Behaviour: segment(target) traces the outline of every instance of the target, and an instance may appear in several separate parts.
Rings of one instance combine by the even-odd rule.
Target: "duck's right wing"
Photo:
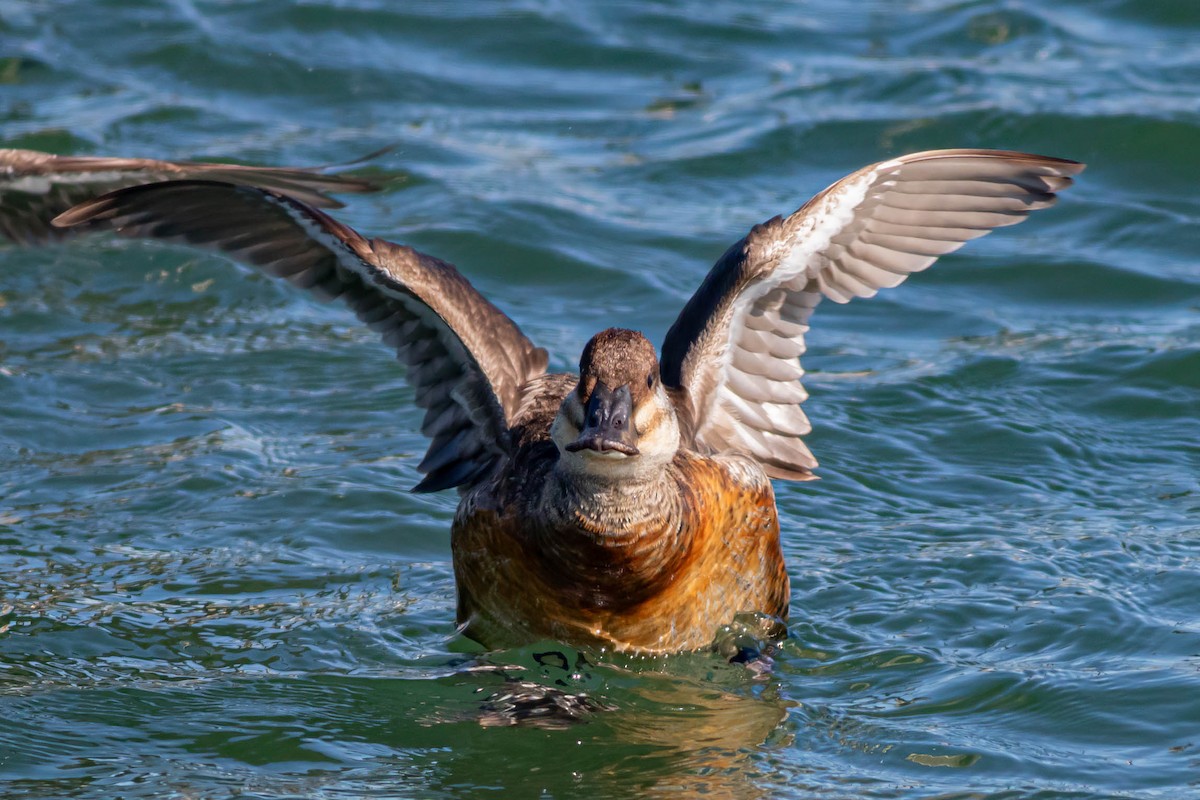
[[[508,431],[527,383],[546,371],[547,352],[533,345],[511,319],[480,295],[452,265],[404,246],[360,236],[357,232],[292,197],[263,189],[208,181],[174,181],[122,189],[78,205],[54,220],[55,226],[107,228],[131,237],[173,240],[218,250],[317,294],[323,299],[342,298],[406,362],[418,405],[426,410],[421,431],[433,440],[418,469],[426,476],[413,490],[430,491],[471,484],[487,473],[509,447]]]
[[[336,208],[343,204],[328,195],[332,192],[359,193],[377,190],[378,186],[366,179],[323,173],[318,169],[265,167],[196,162],[175,162],[136,158],[61,156],[32,150],[0,149],[0,235],[20,244],[37,244],[63,233],[49,224],[52,219],[74,205],[107,192],[133,185],[179,179],[204,179],[272,189],[317,207]]]

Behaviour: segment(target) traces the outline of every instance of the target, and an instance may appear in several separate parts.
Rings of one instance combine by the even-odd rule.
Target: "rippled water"
[[[383,194],[350,198],[339,219],[454,261],[566,369],[592,332],[612,324],[639,327],[657,341],[713,259],[753,223],[794,208],[819,188],[861,165],[904,152],[947,146],[1009,147],[1075,158],[1092,165],[1055,210],[984,240],[876,300],[818,310],[806,362],[822,482],[777,486],[793,586],[792,634],[766,677],[704,656],[617,664],[550,645],[482,656],[455,635],[448,533],[454,495],[411,496],[423,440],[401,369],[350,314],[217,258],[177,248],[96,239],[43,250],[0,249],[0,775],[10,798],[653,796],[891,798],[1175,798],[1200,795],[1200,204],[1200,5],[1186,2],[620,2],[29,2],[0,0],[0,145],[68,152],[306,164],[343,162],[391,143],[396,148],[361,170],[389,183]],[[522,681],[591,697],[583,722],[560,728],[494,726]]]

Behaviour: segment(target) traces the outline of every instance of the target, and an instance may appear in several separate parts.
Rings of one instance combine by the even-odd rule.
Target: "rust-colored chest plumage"
[[[465,497],[454,522],[452,543],[459,598],[459,620],[471,636],[492,647],[544,638],[646,653],[689,651],[710,645],[717,631],[740,613],[759,612],[783,619],[787,614],[789,586],[779,541],[778,523],[771,484],[758,466],[740,457],[707,458],[681,452],[656,480],[636,486],[585,487],[555,471],[552,448],[512,462],[495,480]]]

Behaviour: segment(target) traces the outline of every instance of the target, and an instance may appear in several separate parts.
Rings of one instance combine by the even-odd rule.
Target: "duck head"
[[[650,342],[638,331],[612,328],[595,335],[587,344],[581,357],[579,383],[563,400],[551,430],[551,435],[560,452],[560,463],[567,471],[598,477],[639,477],[660,469],[673,458],[680,445],[680,430],[673,403],[661,383],[656,353]]]

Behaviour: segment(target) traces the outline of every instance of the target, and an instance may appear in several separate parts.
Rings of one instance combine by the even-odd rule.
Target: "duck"
[[[671,325],[659,350],[639,331],[613,326],[594,335],[583,348],[576,373],[548,372],[548,354],[450,264],[407,246],[361,235],[305,200],[277,188],[211,177],[188,177],[126,187],[84,201],[53,218],[55,228],[107,230],[129,237],[174,241],[218,251],[328,300],[340,299],[398,355],[423,415],[420,430],[430,439],[415,492],[458,491],[459,499],[450,534],[459,627],[468,637],[491,650],[548,640],[583,648],[650,656],[710,649],[718,632],[747,615],[785,632],[791,593],[772,481],[811,481],[818,463],[803,440],[810,431],[801,363],[812,312],[823,300],[845,303],[897,285],[965,243],[1052,205],[1085,165],[1075,161],[1014,151],[953,149],[919,152],[868,165],[835,182],[793,212],[756,225],[722,254]]]
[[[83,201],[123,187],[171,180],[198,179],[269,188],[320,208],[338,209],[344,206],[331,193],[367,193],[381,189],[378,183],[361,177],[326,173],[327,167],[272,167],[192,161],[173,161],[145,158],[61,155],[26,149],[0,148],[0,236],[18,245],[35,245],[62,238],[71,230],[50,225],[54,217]],[[357,163],[371,159],[385,151],[377,151],[351,163]]]

